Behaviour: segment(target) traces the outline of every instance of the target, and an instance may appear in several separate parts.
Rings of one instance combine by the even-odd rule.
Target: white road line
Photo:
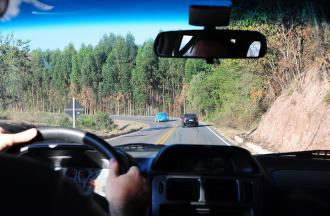
[[[215,132],[208,126],[205,124],[204,124],[208,130],[212,132],[215,136],[228,146],[231,146],[231,144],[223,138],[220,136]]]
[[[142,123],[147,125],[147,127],[137,131],[130,133],[125,134],[111,138],[104,140],[108,142],[109,141],[110,141],[120,138],[125,137],[127,135],[132,135],[143,131],[147,129],[151,128],[151,125],[145,122],[142,122]],[[128,119],[130,120],[123,119],[125,122],[125,120],[127,121],[138,122],[140,121],[134,121],[137,119]],[[152,117],[150,116],[138,116],[141,117]],[[173,118],[173,120],[177,120],[180,118]],[[126,116],[129,117],[133,117],[133,118],[137,116]],[[124,117],[122,116],[116,116],[119,117]],[[121,119],[119,119],[119,120],[123,120]],[[110,115],[113,116],[115,115]]]

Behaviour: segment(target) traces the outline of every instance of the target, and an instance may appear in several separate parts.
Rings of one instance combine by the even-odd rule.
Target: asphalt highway
[[[117,145],[133,143],[146,143],[163,145],[174,144],[196,144],[219,145],[230,145],[230,143],[219,134],[213,130],[211,126],[200,123],[200,127],[190,127],[182,128],[180,119],[173,118],[166,122],[159,122],[161,123],[154,122],[154,117],[123,116],[111,116],[112,119],[124,120],[140,122],[148,125],[148,127],[140,131],[122,136],[106,140],[114,146]]]

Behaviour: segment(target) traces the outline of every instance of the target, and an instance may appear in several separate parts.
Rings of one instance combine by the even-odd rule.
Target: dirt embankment
[[[115,125],[116,125],[116,128],[109,132],[95,131],[90,131],[105,139],[107,139],[135,132],[148,127],[148,125],[138,122],[122,120],[113,120]]]
[[[249,137],[262,146],[275,151],[296,151],[316,149],[330,149],[330,62],[329,58],[322,62],[320,62],[306,71],[304,76],[292,83],[291,87],[282,93],[263,117],[257,129]]]

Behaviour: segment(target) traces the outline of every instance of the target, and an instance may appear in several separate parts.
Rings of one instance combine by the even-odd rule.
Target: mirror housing
[[[191,5],[189,8],[189,24],[191,25],[208,27],[223,26],[228,26],[230,21],[231,8],[230,7],[222,6],[217,6],[197,5]]]
[[[9,2],[9,0],[0,0],[0,17],[1,19],[3,15],[4,15],[8,8]]]
[[[159,33],[154,43],[154,50],[157,56],[162,57],[189,58],[215,59],[228,58],[261,58],[266,54],[267,46],[266,37],[261,33],[254,31],[230,30],[188,30],[186,31],[172,31]]]

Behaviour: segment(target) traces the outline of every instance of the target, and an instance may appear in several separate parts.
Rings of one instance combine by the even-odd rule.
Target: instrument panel
[[[184,145],[172,145],[162,150],[154,160],[151,167],[152,173],[152,215],[201,215],[205,216],[212,215],[250,215],[248,216],[260,215],[261,203],[262,175],[260,169],[253,159],[249,152],[241,148],[229,146]]]

